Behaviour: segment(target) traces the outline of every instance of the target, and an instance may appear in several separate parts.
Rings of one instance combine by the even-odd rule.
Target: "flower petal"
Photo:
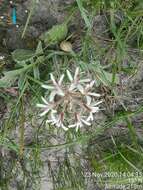
[[[55,90],[51,92],[49,96],[49,102],[53,102],[54,99],[56,94],[58,93],[56,92]]]
[[[69,125],[68,128],[72,128],[76,127],[77,124],[71,124],[73,125]]]
[[[57,86],[58,85],[52,73],[51,72],[50,77],[54,85]]]
[[[43,97],[41,97],[42,101],[46,104],[49,105],[49,104],[45,98]]]
[[[88,95],[98,97],[102,96],[100,94],[96,93],[89,92]]]
[[[81,119],[81,120],[85,125],[90,126],[92,124],[87,121],[88,120]]]
[[[69,70],[66,71],[67,73],[68,78],[72,83],[73,79],[73,78]]]
[[[92,88],[94,86],[95,82],[94,80],[90,82],[89,87],[90,88]]]
[[[91,111],[87,119],[87,121],[93,121],[94,120],[93,115],[93,113]]]
[[[92,98],[90,96],[86,96],[87,104],[89,106],[90,106]]]
[[[40,114],[40,118],[41,117],[45,115],[49,112],[49,109],[46,109],[45,111]]]
[[[78,90],[83,94],[84,93],[84,89],[82,85],[78,84],[77,87]]]
[[[80,82],[78,83],[86,83],[92,81],[89,79],[82,79],[78,81]]]
[[[66,131],[69,129],[62,124],[62,126],[61,127]]]
[[[64,96],[65,95],[62,89],[61,88],[57,88],[57,94],[61,96]]]
[[[64,78],[64,74],[60,77],[59,84],[60,85],[61,85]]]
[[[92,108],[92,113],[95,113],[99,111],[99,107],[92,107],[91,110]]]
[[[77,67],[75,72],[74,79],[75,80],[77,80],[77,78],[79,74],[79,67]]]
[[[80,126],[81,128],[81,126],[77,124],[76,127],[76,131],[77,133]]]
[[[46,89],[53,90],[55,88],[53,86],[47,85],[42,85],[42,87]]]
[[[102,103],[104,101],[100,101],[95,103],[92,105],[96,106]]]
[[[38,104],[35,106],[42,108],[47,108],[47,105],[42,104]]]
[[[75,89],[76,87],[77,86],[73,83],[72,82],[69,88],[69,91],[71,91]]]
[[[58,119],[56,118],[55,113],[56,113],[55,110],[52,110],[51,113],[51,119],[55,122],[57,122]]]
[[[54,121],[50,120],[46,120],[46,123],[52,123]]]

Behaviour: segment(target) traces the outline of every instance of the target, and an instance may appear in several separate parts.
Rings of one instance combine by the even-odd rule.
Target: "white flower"
[[[75,89],[80,90],[78,91],[83,91],[84,89],[82,85],[83,83],[91,81],[89,80],[91,79],[86,79],[80,80],[79,75],[79,68],[77,68],[74,75],[74,79],[72,76],[69,70],[67,70],[67,74],[69,81],[70,79],[71,84],[69,88],[70,92],[71,91]]]
[[[53,109],[53,104],[49,103],[48,103],[46,99],[42,97],[41,99],[42,99],[45,104],[37,104],[37,107],[43,108],[44,111],[39,115],[42,116],[46,115],[49,111]]]
[[[93,123],[92,122],[95,118],[95,113],[96,113],[100,110],[98,105],[102,103],[102,101],[98,99],[100,98],[100,94],[93,92],[94,88],[93,88],[95,81],[92,80],[87,78],[81,78],[80,75],[79,68],[77,68],[73,77],[71,73],[68,69],[66,72],[68,79],[67,83],[63,81],[64,77],[64,75],[61,76],[59,80],[56,80],[53,75],[54,74],[50,74],[50,76],[52,84],[48,85],[43,85],[41,86],[49,91],[49,95],[46,99],[42,97],[42,102],[43,100],[44,104],[37,104],[37,106],[43,109],[43,112],[39,115],[41,116],[48,115],[48,119],[46,122],[59,128],[64,128],[62,129],[67,130],[71,128],[75,128],[77,132],[79,130],[78,129],[84,126],[84,125],[89,126]]]
[[[90,102],[92,98],[93,97],[100,97],[101,95],[100,94],[91,92],[92,89],[95,83],[95,81],[90,81],[90,83],[86,85],[84,89],[82,89],[84,90],[80,92],[86,97],[88,103],[89,100]]]
[[[56,126],[60,128],[60,127],[64,129],[66,132],[68,129],[68,128],[64,126],[63,122],[64,120],[64,113],[60,113],[59,115],[54,115],[58,112],[56,110],[52,110],[51,113],[51,119],[47,120],[46,123],[51,123],[51,124]]]
[[[54,77],[53,74],[50,74],[51,79],[53,83],[53,86],[46,85],[42,85],[43,88],[50,90],[52,90],[51,94],[50,95],[49,100],[51,103],[54,99],[56,95],[64,96],[64,92],[61,86],[64,78],[64,75],[61,76],[59,81],[57,82]]]
[[[77,132],[79,128],[83,127],[85,125],[89,126],[92,124],[90,122],[84,119],[84,116],[79,115],[81,114],[75,113],[75,117],[76,123],[68,126],[70,128],[76,128],[76,132]]]
[[[93,114],[98,112],[99,110],[99,109],[98,105],[102,103],[104,101],[100,101],[93,103],[91,102],[91,98],[88,99],[87,97],[87,105],[86,105],[90,111],[89,115],[87,119],[87,121],[93,121],[94,119],[94,115]]]

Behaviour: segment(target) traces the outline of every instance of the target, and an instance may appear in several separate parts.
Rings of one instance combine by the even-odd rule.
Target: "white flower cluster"
[[[43,104],[37,104],[38,107],[42,108],[43,112],[39,115],[42,116],[48,114],[48,119],[46,122],[56,126],[59,127],[64,128],[62,129],[67,130],[70,128],[75,128],[77,132],[79,130],[78,129],[85,125],[89,126],[91,125],[93,120],[94,120],[94,114],[99,111],[99,109],[98,105],[102,103],[102,101],[98,101],[100,94],[92,92],[95,81],[88,79],[80,79],[80,77],[79,68],[77,68],[73,77],[68,69],[66,72],[67,76],[69,82],[68,82],[64,84],[63,79],[64,79],[64,75],[62,75],[58,81],[54,78],[53,74],[50,74],[52,85],[42,85],[43,88],[47,89],[50,93],[48,97],[49,98],[43,97],[42,98]]]

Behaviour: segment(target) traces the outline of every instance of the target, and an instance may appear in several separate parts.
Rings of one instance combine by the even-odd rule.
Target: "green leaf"
[[[35,65],[34,67],[33,65],[33,70],[34,78],[36,79],[40,79],[40,74],[39,67]]]
[[[31,65],[24,66],[23,68],[14,70],[13,71],[9,71],[4,73],[4,78],[3,76],[0,80],[0,88],[6,88],[11,87],[14,82],[16,81],[19,76],[20,75],[21,75],[28,69],[34,66],[32,65],[34,64],[29,64]]]
[[[67,37],[68,29],[67,24],[63,23],[63,24],[56,25],[51,28],[51,29],[40,36],[40,39],[44,41],[45,45],[53,45],[59,42],[64,39],[65,39],[66,35]]]
[[[43,54],[44,52],[43,53],[42,42],[40,40],[39,42],[36,49],[36,54]]]
[[[30,67],[30,69],[33,68],[34,77],[35,79],[39,79],[40,78],[40,74],[38,66],[38,64],[43,62],[44,60],[44,56],[39,56],[38,57],[39,54],[43,54],[42,44],[43,43],[39,42],[37,48],[35,53],[35,51],[20,49],[15,50],[12,54],[13,60],[20,64],[23,68],[14,70],[13,71],[9,71],[4,73],[4,78],[3,76],[0,80],[0,88],[6,88],[11,87],[14,82],[19,78],[19,82],[20,85],[22,82],[22,80],[20,80],[21,79],[25,78],[25,71],[27,71]],[[36,57],[37,54],[38,58],[37,56],[35,63],[33,58]],[[30,64],[25,64],[28,62],[30,62]]]
[[[12,57],[14,61],[20,64],[24,64],[29,61],[31,61],[35,55],[35,51],[22,49],[18,49],[16,50],[12,53]]]
[[[0,79],[0,88],[7,88],[11,86],[16,80],[18,76],[19,75],[20,75],[23,70],[24,69],[19,69],[17,70],[5,72],[4,76],[5,75],[4,77]]]
[[[37,60],[36,58],[35,65],[34,64],[33,69],[34,79],[40,79],[39,62],[40,63],[44,62],[44,57],[43,53],[44,53],[42,46],[42,42],[40,40],[39,42],[36,49],[36,53],[35,53],[37,56]]]
[[[91,28],[91,24],[89,19],[87,15],[87,11],[86,10],[83,6],[82,0],[76,0],[78,7],[81,13],[81,15],[84,20],[87,27],[88,28],[90,29]]]

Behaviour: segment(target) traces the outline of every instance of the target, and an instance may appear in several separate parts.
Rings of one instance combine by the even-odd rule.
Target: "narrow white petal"
[[[52,123],[54,121],[50,120],[46,120],[46,123]]]
[[[53,109],[51,111],[52,115],[53,114],[57,113],[57,111]]]
[[[49,96],[49,101],[52,102],[54,100],[55,96],[57,93],[56,91],[52,91]]]
[[[77,86],[73,83],[72,83],[69,88],[69,91],[71,91],[75,89],[76,87]]]
[[[93,115],[93,113],[91,111],[86,121],[93,121],[94,120]]]
[[[102,96],[101,95],[97,93],[93,93],[89,92],[88,95],[98,97]]]
[[[55,123],[55,124],[58,128],[61,127],[61,123],[59,123],[58,119]]]
[[[51,118],[54,122],[57,121],[57,120],[54,114],[51,114]]]
[[[51,119],[55,122],[57,122],[57,118],[55,117],[55,113],[57,113],[52,110],[51,115]]]
[[[91,81],[90,83],[86,85],[85,89],[88,90],[92,88],[95,82],[96,81]]]
[[[95,106],[96,106],[102,103],[104,101],[99,101],[99,102],[92,104]]]
[[[82,79],[78,81],[81,83],[86,83],[92,81],[89,79]]]
[[[81,126],[77,124],[76,129],[76,133],[78,130],[80,126],[81,128]]]
[[[49,105],[49,104],[45,98],[43,97],[41,97],[42,101],[46,104]]]
[[[46,89],[53,90],[55,88],[52,86],[46,85],[42,85],[42,87]]]
[[[57,125],[57,121],[52,121],[52,123],[50,124],[57,126],[56,123]]]
[[[91,125],[92,124],[87,121],[83,119],[81,119],[82,122],[88,126],[89,126]]]
[[[35,106],[42,108],[47,108],[47,105],[42,104],[38,104]]]
[[[78,90],[83,94],[84,93],[84,89],[82,85],[78,84],[77,87]]]
[[[57,88],[57,94],[61,96],[64,96],[65,95],[62,89],[61,88]]]
[[[69,107],[70,112],[73,108],[73,101],[70,101],[69,106]]]
[[[78,128],[79,128],[83,127],[82,118],[77,124]]]
[[[59,83],[59,85],[61,85],[63,81],[64,77],[64,73],[60,78]]]
[[[66,131],[69,129],[62,124],[62,128]]]
[[[45,111],[40,114],[40,118],[41,117],[45,115],[49,112],[49,109],[46,109]]]
[[[87,121],[91,121],[90,115],[87,119]]]
[[[67,72],[68,79],[71,81],[73,81],[73,78],[69,70],[65,71]]]
[[[86,96],[87,103],[88,107],[91,103],[92,98],[90,96]]]
[[[75,72],[74,79],[75,80],[76,80],[79,74],[79,67],[77,67]]]
[[[95,113],[99,111],[99,107],[92,107],[92,113]]]
[[[52,73],[51,72],[50,77],[54,85],[57,86],[57,83]]]
[[[92,112],[90,115],[91,121],[95,120],[94,119]]]
[[[68,128],[73,128],[77,126],[77,124],[71,124],[73,125],[69,125]]]
[[[94,86],[95,82],[96,81],[91,81],[89,85],[90,89],[91,88]]]

